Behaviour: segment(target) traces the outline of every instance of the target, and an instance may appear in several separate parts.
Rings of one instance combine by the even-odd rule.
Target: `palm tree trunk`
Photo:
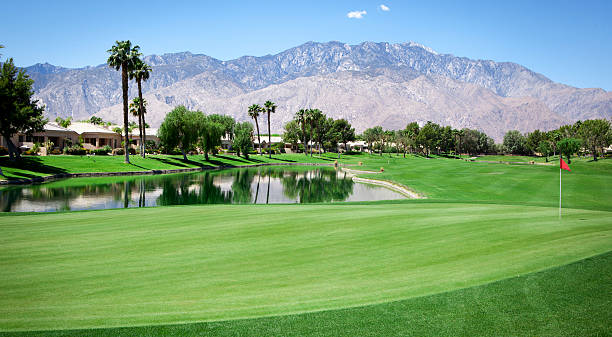
[[[271,160],[271,139],[270,122],[270,112],[268,112],[268,135],[269,140],[268,145],[269,153],[269,157]]]
[[[125,163],[130,163],[129,156],[129,144],[128,121],[128,77],[127,64],[123,62],[122,67],[122,82],[123,102],[124,124],[124,131],[125,139],[124,143],[125,157]]]
[[[303,139],[304,153],[307,157],[308,154],[308,151],[306,141],[306,134],[304,121],[302,121],[302,125]]]
[[[257,132],[259,145],[258,143],[258,149],[259,155],[262,155],[261,149],[261,145],[260,134],[258,124],[257,118],[254,118],[255,120]]]
[[[311,124],[311,130],[310,135],[311,143],[313,138],[312,126]],[[311,158],[313,156],[312,151],[312,146],[310,146],[310,154]]]
[[[140,139],[141,143],[140,147],[141,155],[142,158],[145,158],[145,138],[144,133],[145,135],[144,127],[145,129],[144,118],[144,104],[142,94],[141,84],[141,80],[140,77],[137,81],[138,88],[139,102],[139,121]]]

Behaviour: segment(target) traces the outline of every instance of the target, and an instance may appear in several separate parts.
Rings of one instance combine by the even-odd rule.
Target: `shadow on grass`
[[[281,158],[277,156],[273,156],[272,159],[284,162],[296,162],[295,160],[285,159]]]
[[[223,159],[230,161],[236,161],[244,163],[248,163],[251,161],[235,156],[237,157],[231,157],[223,155],[217,154],[219,155],[215,155],[215,157]]]
[[[176,159],[172,160],[167,158],[153,157],[148,157],[150,158],[158,161],[168,165],[183,167],[187,168],[188,166],[181,163],[182,162],[186,162],[182,159]]]
[[[64,173],[68,173],[65,169],[45,164],[43,162],[40,158],[32,156],[24,156],[12,162],[8,157],[0,157],[0,167],[19,169],[39,173],[43,175],[50,175]],[[8,180],[14,180],[27,179],[39,177],[39,175],[35,175],[23,172],[4,172],[5,176]]]

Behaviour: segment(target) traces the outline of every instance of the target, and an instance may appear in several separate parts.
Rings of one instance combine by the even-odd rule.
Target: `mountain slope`
[[[439,54],[428,48],[412,42],[397,44],[365,42],[358,45],[350,45],[337,42],[320,43],[309,42],[277,54],[259,57],[247,56],[228,61],[221,61],[208,56],[185,53],[146,56],[146,61],[154,67],[151,79],[143,84],[143,91],[150,100],[151,121],[157,121],[172,108],[180,104],[209,111],[226,112],[236,116],[244,114],[243,106],[234,103],[250,97],[254,99],[250,104],[274,98],[279,102],[285,102],[284,96],[264,89],[286,84],[294,90],[299,102],[305,103],[298,108],[318,107],[340,115],[364,115],[375,113],[382,120],[395,120],[393,127],[400,127],[408,121],[399,117],[420,116],[415,120],[441,120],[447,124],[470,127],[489,124],[485,119],[491,117],[496,129],[518,129],[526,132],[533,125],[555,127],[559,124],[587,118],[612,118],[612,93],[599,89],[580,89],[554,82],[544,76],[515,63],[468,59],[447,54]],[[26,69],[36,81],[35,88],[38,98],[47,105],[47,113],[52,117],[56,115],[86,118],[93,114],[101,114],[116,121],[121,117],[110,113],[121,102],[120,73],[104,65],[77,69],[68,69],[45,65],[36,65]],[[319,83],[318,90],[309,87],[308,79],[316,82],[325,79],[339,81],[355,79],[342,75],[349,72],[379,79],[360,83],[372,87],[351,91],[334,92],[334,88],[350,87],[350,83],[325,86]],[[405,98],[409,93],[400,94],[399,83],[408,83],[421,77],[441,86],[423,92],[418,100]],[[540,119],[526,123],[517,118],[529,114]],[[298,105],[287,105],[286,115],[292,114]],[[485,96],[479,97],[476,88],[487,89]],[[136,96],[135,85],[131,86],[130,97]],[[288,83],[297,79],[302,88]],[[454,97],[451,88],[461,93]],[[340,96],[345,103],[335,102]],[[387,106],[395,100],[394,108]],[[502,103],[501,109],[493,101]],[[397,94],[404,98],[396,101]],[[363,127],[354,121],[359,130]],[[276,132],[282,125],[275,125]],[[231,103],[221,103],[230,99]]]
[[[507,124],[522,130],[546,129],[562,123],[563,119],[550,110],[542,103],[532,98],[509,98],[501,97],[488,90],[473,84],[467,84],[440,76],[420,76],[410,80],[396,81],[384,75],[374,76],[353,71],[324,75],[304,77],[229,97],[214,98],[210,91],[194,87],[189,90],[178,90],[193,81],[183,81],[176,85],[146,94],[145,98],[150,102],[147,120],[154,125],[161,123],[166,112],[176,105],[182,105],[209,113],[218,113],[231,115],[240,121],[248,120],[247,109],[254,102],[263,102],[269,98],[278,105],[277,113],[271,119],[272,131],[280,131],[284,124],[292,119],[294,112],[303,107],[318,107],[330,117],[348,119],[359,132],[376,124],[391,129],[403,128],[408,121],[418,121],[423,123],[429,120],[458,128],[469,127],[483,130],[496,139],[500,140]],[[99,116],[105,119],[117,119],[121,114],[121,104],[100,111]],[[198,101],[192,97],[209,97]],[[186,95],[177,95],[183,91]]]

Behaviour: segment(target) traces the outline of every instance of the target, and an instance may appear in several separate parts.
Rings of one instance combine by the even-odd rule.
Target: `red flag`
[[[560,169],[565,169],[563,170],[571,171],[571,170],[566,162],[561,158],[560,159]]]

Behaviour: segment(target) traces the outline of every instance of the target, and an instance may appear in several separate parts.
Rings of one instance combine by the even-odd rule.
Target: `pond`
[[[403,195],[395,191],[382,187],[354,182],[348,174],[330,167],[253,167],[166,175],[76,178],[55,181],[37,185],[15,186],[0,188],[0,210],[4,212],[39,212],[120,208],[196,204],[263,204],[286,203],[310,203],[404,199]]]

